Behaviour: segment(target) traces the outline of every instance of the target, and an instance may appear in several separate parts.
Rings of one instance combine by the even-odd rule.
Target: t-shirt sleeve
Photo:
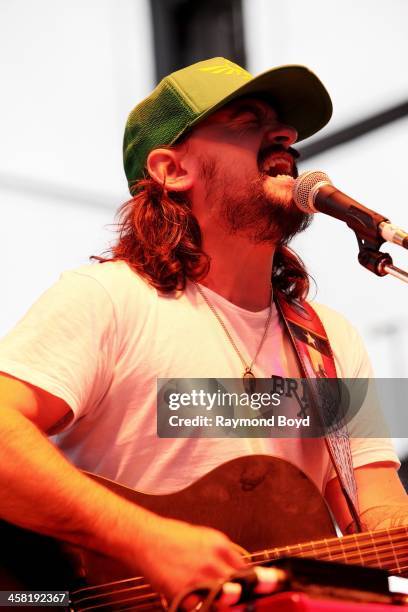
[[[376,396],[374,374],[368,354],[360,334],[345,318],[325,306],[314,305],[326,329],[334,354],[338,376],[345,380],[352,396],[354,402],[348,425],[353,464],[354,468],[378,462],[386,462],[394,465],[398,468],[400,463],[392,442],[389,436],[386,421],[386,415]],[[336,476],[334,468],[330,465],[326,480],[327,482]]]
[[[94,278],[78,272],[65,272],[59,281],[42,295],[15,327],[0,342],[0,371],[34,385],[64,400],[70,407],[76,419],[91,410],[101,399],[109,387],[115,362],[116,322],[113,304],[105,288]]]

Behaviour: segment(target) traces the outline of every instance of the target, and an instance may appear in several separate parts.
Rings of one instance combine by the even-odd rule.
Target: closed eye
[[[255,129],[257,130],[261,128],[265,119],[263,113],[257,108],[250,106],[246,107],[241,107],[231,115],[228,125],[233,129],[235,128],[239,133],[241,135],[250,130]]]
[[[260,124],[266,119],[266,115],[259,107],[250,105],[243,105],[237,109],[231,116],[232,120],[238,119],[247,120],[251,120]]]

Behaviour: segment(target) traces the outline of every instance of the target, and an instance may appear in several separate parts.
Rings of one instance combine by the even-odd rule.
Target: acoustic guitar
[[[160,515],[211,527],[221,530],[250,553],[247,561],[256,564],[286,556],[309,557],[343,563],[377,567],[389,570],[392,574],[405,575],[408,571],[408,527],[399,527],[338,538],[325,502],[315,485],[295,466],[281,459],[262,455],[240,457],[221,465],[181,491],[165,495],[146,495],[95,475],[88,475],[116,493]],[[78,612],[101,612],[117,610],[163,610],[163,603],[160,597],[142,577],[131,576],[128,570],[113,559],[15,527],[6,523],[0,523],[1,553],[0,590],[70,590],[71,610]]]

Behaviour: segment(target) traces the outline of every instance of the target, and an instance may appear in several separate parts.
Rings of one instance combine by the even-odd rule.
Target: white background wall
[[[129,111],[154,85],[152,39],[148,0],[35,0],[0,0],[1,103],[0,122],[0,211],[1,279],[0,336],[19,318],[37,295],[58,277],[61,270],[86,263],[90,254],[100,253],[113,237],[110,227],[116,209],[128,196],[121,161],[121,146],[124,122]],[[280,63],[304,63],[317,72],[332,94],[335,111],[331,124],[322,135],[408,98],[407,42],[408,4],[405,0],[331,0],[293,0],[284,3],[273,0],[244,0],[245,29],[250,71],[258,73]],[[378,279],[358,265],[356,240],[350,230],[338,222],[318,215],[312,227],[294,243],[318,283],[317,299],[335,307],[351,319],[363,334],[378,376],[407,376],[407,286],[391,278]],[[371,207],[387,214],[394,222],[408,228],[408,213],[404,186],[406,149],[408,142],[408,119],[404,119],[308,162],[303,169],[324,169],[339,188]],[[408,268],[408,255],[401,250],[391,249],[397,265]]]
[[[113,235],[106,226],[112,223],[115,209],[128,198],[121,157],[123,128],[129,111],[154,86],[153,55],[148,0],[71,0],[67,3],[60,0],[0,0],[0,81],[2,85],[0,121],[0,227],[2,299],[0,309],[0,335],[6,332],[38,294],[57,278],[62,270],[87,262],[90,255],[101,252]]]

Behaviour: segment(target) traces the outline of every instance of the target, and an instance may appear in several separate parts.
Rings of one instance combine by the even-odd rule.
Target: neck
[[[271,299],[271,275],[275,245],[268,244],[262,245],[250,243],[245,237],[227,235],[223,234],[216,236],[206,236],[204,243],[204,251],[211,257],[211,264],[209,274],[201,283],[237,306],[252,311],[258,311],[268,307]]]

